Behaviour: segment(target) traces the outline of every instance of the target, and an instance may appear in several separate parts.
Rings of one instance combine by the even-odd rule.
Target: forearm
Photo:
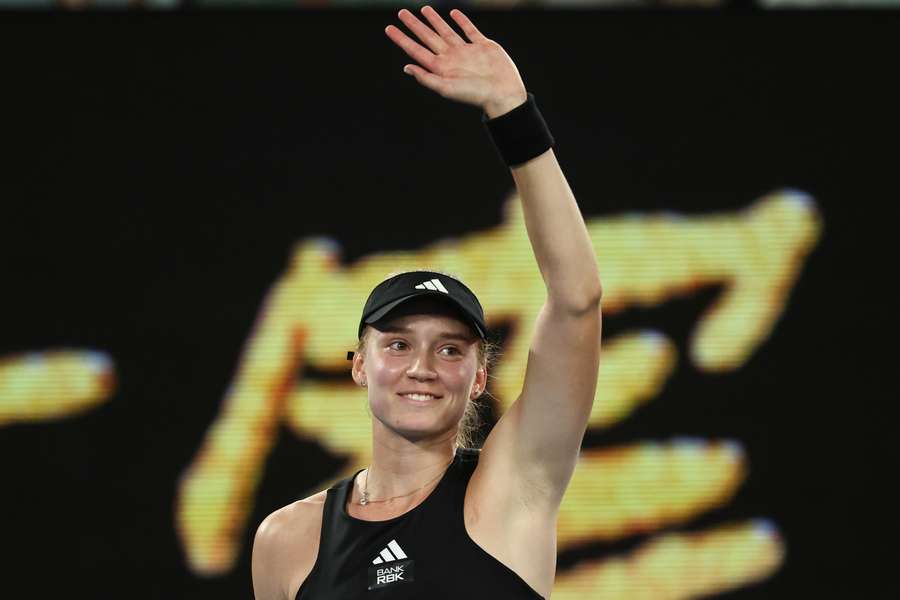
[[[595,253],[575,197],[551,148],[523,163],[512,162],[511,172],[521,199],[526,227],[539,268],[548,291],[548,299],[553,307],[578,312],[593,309],[600,298],[601,287]],[[518,93],[497,98],[483,106],[486,118],[495,120],[515,110],[524,108],[528,95],[523,86]],[[506,116],[505,127],[491,131],[491,135],[499,135],[503,145],[500,153],[508,160],[511,123]],[[516,126],[535,126],[532,119],[520,112]]]
[[[595,252],[574,195],[564,175],[552,149],[539,156],[511,169],[523,207],[525,224],[539,268],[548,291],[548,299],[557,308],[578,312],[593,309],[599,301],[602,291]]]

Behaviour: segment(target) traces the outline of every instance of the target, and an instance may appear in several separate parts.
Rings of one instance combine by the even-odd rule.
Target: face
[[[375,429],[384,428],[411,440],[446,437],[453,439],[468,401],[477,397],[484,389],[486,374],[478,360],[478,338],[467,324],[458,318],[453,310],[439,302],[425,299],[407,302],[369,331],[364,356],[354,356],[354,378],[359,383],[366,382]]]

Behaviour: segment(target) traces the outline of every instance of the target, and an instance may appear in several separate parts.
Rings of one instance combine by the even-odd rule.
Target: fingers
[[[487,39],[463,13],[458,8],[450,11],[450,16],[454,18],[455,21],[466,35],[471,42],[482,41]]]
[[[423,23],[407,9],[403,9],[397,14],[401,21],[422,41],[435,53],[439,53],[449,46],[436,32]]]
[[[421,10],[423,14],[429,22],[447,43],[452,44],[464,44],[466,43],[443,19],[436,10],[429,6],[425,6]]]
[[[392,41],[405,51],[408,55],[419,63],[429,69],[433,69],[433,63],[435,58],[434,54],[410,38],[398,28],[392,25],[388,25],[385,29],[385,32]]]
[[[432,7],[426,6],[421,9],[423,14],[434,29],[427,26],[408,9],[399,10],[398,17],[428,48],[427,49],[408,36],[396,26],[389,24],[384,31],[392,41],[400,47],[412,58],[429,71],[434,71],[434,62],[436,55],[445,51],[449,46],[467,44],[466,40],[460,37]],[[487,39],[461,11],[454,9],[450,14],[471,41],[482,41]],[[433,89],[435,82],[423,80],[421,70],[410,72],[404,69],[407,73],[415,76],[422,83]]]

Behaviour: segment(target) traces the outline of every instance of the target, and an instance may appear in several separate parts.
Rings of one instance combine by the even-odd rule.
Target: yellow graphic
[[[97,352],[70,350],[55,350],[10,356],[0,359],[0,426],[16,422],[38,422],[65,417],[90,410],[108,399],[112,392],[115,383],[112,362],[107,355]]]
[[[629,556],[585,562],[557,576],[557,580],[552,593],[553,600],[582,600],[586,598],[601,598],[605,600],[686,600],[740,587],[748,582],[764,579],[779,566],[784,556],[783,542],[768,521],[756,521],[715,528],[701,534],[667,534],[654,539]]]
[[[347,468],[327,481],[309,482],[309,495],[362,467],[370,460],[370,422],[364,394],[348,378],[343,382],[297,379],[304,366],[337,373],[347,371],[346,351],[356,346],[355,328],[368,292],[391,272],[425,267],[457,274],[476,292],[486,309],[490,327],[511,326],[491,388],[505,410],[521,389],[533,325],[546,293],[532,253],[517,197],[508,200],[504,224],[458,239],[442,241],[415,252],[389,252],[372,255],[348,267],[341,266],[334,242],[307,238],[298,245],[286,271],[269,292],[218,415],[194,459],[180,478],[175,522],[191,571],[204,575],[219,575],[232,568],[245,537],[253,499],[280,425],[286,424],[299,436],[319,442],[326,450],[351,457]],[[633,306],[651,307],[711,286],[722,289],[717,299],[694,326],[688,358],[702,371],[719,372],[738,369],[773,332],[807,257],[819,239],[822,223],[811,197],[785,189],[768,195],[738,213],[687,217],[676,214],[631,214],[590,220],[588,227],[597,253],[604,290],[603,311],[607,317]],[[639,442],[611,450],[584,452],[561,507],[558,539],[560,550],[590,541],[609,541],[675,526],[728,502],[737,491],[747,469],[742,447],[733,442],[676,439],[667,443]],[[650,538],[630,556],[597,559],[558,574],[553,597],[691,598],[729,590],[769,576],[781,564],[785,549],[775,526],[765,521],[751,521],[691,534],[672,533]],[[664,332],[644,329],[604,340],[598,388],[589,426],[599,431],[625,420],[639,406],[657,397],[678,364],[678,350]]]
[[[599,540],[613,540],[637,533],[650,532],[664,526],[680,523],[725,503],[734,494],[744,475],[744,463],[742,450],[733,442],[713,444],[697,440],[685,440],[665,444],[644,443],[606,451],[586,450],[566,493],[566,502],[561,506],[558,521],[558,539],[568,545]]]
[[[297,245],[288,268],[270,290],[240,358],[238,370],[199,451],[180,477],[174,522],[192,573],[211,577],[231,570],[247,536],[248,518],[267,458],[282,425],[333,453],[350,457],[347,467],[326,481],[308,482],[307,496],[369,463],[371,423],[364,394],[350,380],[297,378],[305,366],[338,374],[349,370],[345,352],[356,345],[355,327],[369,291],[391,272],[426,267],[459,275],[484,302],[490,327],[509,326],[502,357],[493,374],[491,391],[505,410],[521,389],[533,325],[546,296],[524,225],[518,198],[511,197],[502,225],[415,251],[374,254],[348,267],[341,266],[334,242],[310,238]],[[616,448],[584,449],[560,509],[557,536],[560,550],[643,535],[648,537],[631,553],[588,559],[558,573],[553,598],[689,599],[724,592],[770,576],[784,560],[785,546],[775,524],[760,518],[689,533],[670,530],[727,503],[736,495],[748,469],[743,447],[733,441],[676,438],[663,442],[636,441]],[[700,371],[723,372],[739,368],[770,335],[784,311],[807,257],[821,236],[822,224],[813,200],[800,192],[784,190],[768,194],[740,212],[689,217],[672,213],[623,215],[592,219],[587,225],[597,253],[604,290],[603,313],[608,317],[633,306],[650,307],[712,287],[721,292],[692,329],[688,358]],[[102,352],[55,350],[0,358],[0,425],[56,419],[90,410],[110,398],[115,382],[112,360]],[[625,420],[637,407],[658,397],[680,361],[676,345],[662,330],[628,331],[603,342],[598,388],[588,427],[599,433]]]

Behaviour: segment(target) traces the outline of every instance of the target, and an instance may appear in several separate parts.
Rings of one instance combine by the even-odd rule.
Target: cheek
[[[475,380],[475,370],[473,366],[465,363],[458,363],[447,369],[442,377],[446,386],[460,393],[466,394]]]
[[[393,384],[405,374],[406,370],[405,364],[400,361],[380,360],[370,362],[367,370],[367,374],[369,381],[380,387],[388,386]]]

